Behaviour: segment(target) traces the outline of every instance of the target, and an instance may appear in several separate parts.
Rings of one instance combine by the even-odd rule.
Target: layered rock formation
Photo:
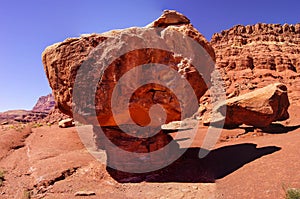
[[[0,114],[0,123],[16,123],[16,122],[20,123],[24,123],[35,122],[40,121],[47,117],[50,112],[54,109],[55,103],[54,98],[53,100],[52,94],[50,94],[46,96],[41,96],[37,101],[35,105],[32,110],[12,110],[1,113]]]
[[[24,121],[25,117],[27,117],[30,113],[30,111],[22,110],[9,110],[11,111],[7,111],[0,113],[0,123],[3,124],[7,124],[16,122],[20,122]]]
[[[216,56],[216,65],[222,74],[226,90],[227,98],[231,98],[245,94],[257,89],[267,86],[274,83],[284,83],[287,87],[291,104],[297,104],[300,97],[300,24],[290,25],[286,24],[282,25],[278,24],[260,24],[246,26],[238,25],[232,28],[213,35],[211,43],[215,50]],[[196,116],[200,119],[206,120],[202,115],[212,109],[210,102],[209,92],[201,100],[201,105]],[[257,124],[253,123],[254,126],[259,126],[259,120]],[[234,116],[238,119],[238,113]]]
[[[290,25],[286,24],[282,25],[278,24],[271,24],[257,23],[259,24],[245,26],[239,25],[235,26],[229,30],[225,30],[220,33],[215,33],[210,41],[216,52],[217,65],[221,68],[226,68],[226,70],[262,69],[267,69],[280,72],[287,70],[290,70],[295,72],[300,71],[300,24]]]
[[[27,123],[40,121],[47,117],[48,113],[44,112],[39,112],[23,110],[9,110],[11,111],[7,111],[0,113],[0,124],[6,124],[23,123]]]
[[[40,97],[35,105],[32,110],[34,112],[42,112],[49,113],[53,108],[54,110],[55,104],[55,102],[53,97],[52,94],[47,94],[49,95],[43,96]]]
[[[278,24],[265,24],[259,23],[259,24],[243,26],[241,25],[234,26],[233,28],[214,34],[211,40],[211,43],[215,50],[216,54],[216,66],[220,69],[223,74],[223,78],[227,88],[227,95],[231,97],[246,93],[258,88],[266,86],[272,83],[279,82],[286,84],[290,92],[293,91],[290,96],[291,101],[298,101],[300,94],[300,83],[299,79],[300,75],[300,24],[290,25],[286,24],[282,25]]]
[[[47,123],[52,124],[57,123],[62,120],[70,117],[62,113],[56,108],[55,107],[55,102],[53,97],[52,94],[49,94],[45,96],[41,96],[37,101],[35,105],[32,110],[12,110],[0,113],[0,124],[7,124],[28,123]]]

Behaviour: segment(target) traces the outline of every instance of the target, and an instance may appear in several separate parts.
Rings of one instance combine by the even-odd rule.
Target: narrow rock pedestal
[[[179,150],[179,145],[174,141],[170,135],[164,133],[160,128],[148,127],[142,130],[142,136],[140,131],[135,133],[140,137],[135,137],[122,131],[120,127],[104,127],[94,126],[93,128],[96,145],[99,149],[106,150],[107,158],[107,169],[108,171],[114,179],[120,182],[141,182],[158,172],[152,172],[160,169],[166,166],[175,159],[174,158]],[[132,125],[126,125],[126,129],[134,128]],[[138,138],[143,136],[148,138]],[[154,135],[148,137],[146,135]],[[134,132],[134,129],[131,131]]]

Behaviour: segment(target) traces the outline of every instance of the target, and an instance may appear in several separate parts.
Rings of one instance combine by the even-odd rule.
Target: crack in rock
[[[54,185],[56,183],[60,181],[64,180],[68,177],[72,176],[80,167],[76,167],[72,168],[62,171],[59,176],[58,176],[53,179],[45,180],[36,185],[35,186],[35,187],[39,187],[39,190],[45,190],[45,192],[47,188]]]

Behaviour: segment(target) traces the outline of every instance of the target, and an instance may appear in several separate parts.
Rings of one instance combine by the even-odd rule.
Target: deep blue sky
[[[134,26],[144,26],[156,19],[166,9],[175,9],[184,14],[189,18],[197,29],[209,40],[213,33],[229,28],[237,24],[254,24],[258,22],[273,23],[285,23],[294,24],[300,22],[300,1],[296,0],[287,0],[283,1],[269,0],[254,0],[250,1],[232,0],[228,1],[216,0],[211,1],[191,0],[80,0],[29,0],[25,1],[19,0],[0,0],[0,23],[1,27],[0,38],[0,112],[11,109],[31,109],[39,96],[49,94],[51,90],[48,84],[43,68],[41,60],[41,54],[46,47],[56,42],[62,41],[68,37],[76,37],[84,33],[90,33],[94,32],[99,33],[113,29],[124,28]]]

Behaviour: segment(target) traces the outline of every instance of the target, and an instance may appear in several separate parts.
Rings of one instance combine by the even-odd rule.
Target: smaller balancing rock
[[[177,25],[190,24],[190,20],[185,16],[180,13],[179,13],[174,10],[165,10],[162,15],[158,19],[147,26],[148,27],[160,27],[164,28],[170,25]]]
[[[285,120],[289,118],[288,109],[289,105],[290,105],[287,93],[287,87],[283,84],[279,83],[275,83],[265,87],[261,88],[249,93],[228,99],[223,103],[217,106],[216,110],[224,115],[226,105],[227,107],[226,112],[225,127],[236,127],[243,124],[249,125],[257,127],[265,127],[269,126],[272,122]],[[210,123],[219,122],[218,118],[212,118]]]
[[[69,118],[68,119],[62,120],[59,122],[59,127],[62,128],[66,128],[75,126],[75,124],[73,120],[74,119]]]

